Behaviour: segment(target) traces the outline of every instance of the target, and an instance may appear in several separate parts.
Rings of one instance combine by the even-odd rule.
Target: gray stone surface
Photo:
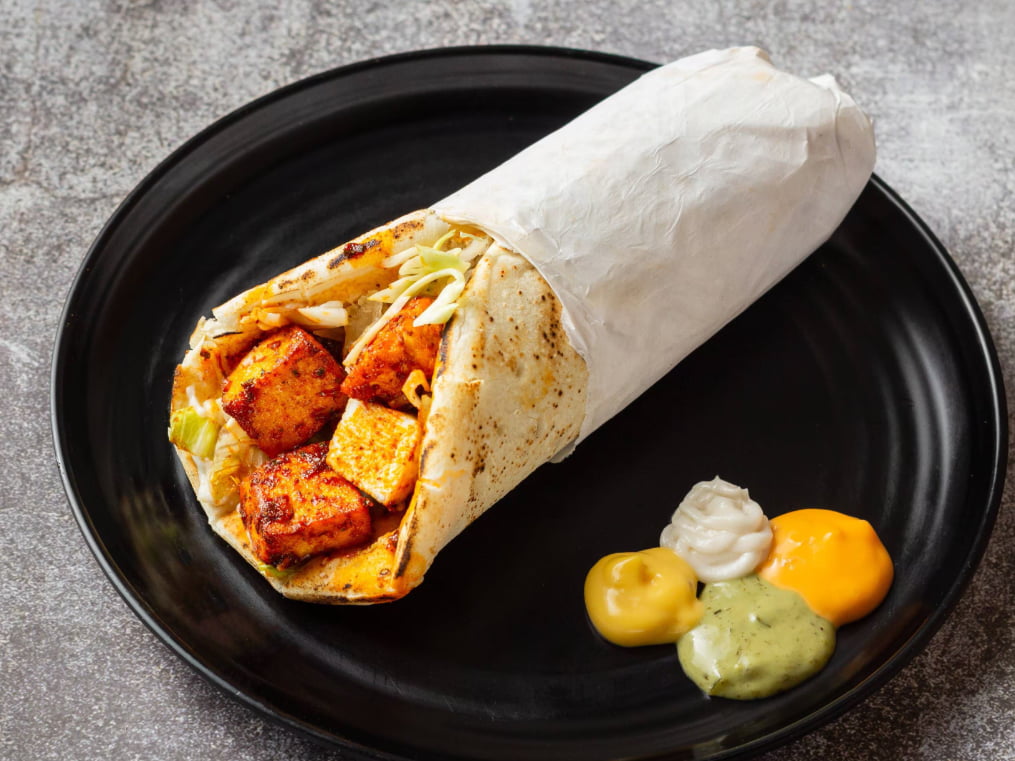
[[[53,455],[48,409],[50,355],[64,297],[88,246],[122,197],[165,155],[214,119],[278,86],[340,64],[388,53],[455,44],[536,43],[595,49],[661,61],[708,47],[755,42],[767,48],[784,67],[804,74],[831,70],[876,118],[880,149],[877,172],[925,218],[951,252],[979,300],[997,345],[1006,376],[1015,378],[1015,94],[1015,6],[1008,1],[822,0],[690,2],[686,0],[438,0],[427,2],[192,0],[0,0],[0,384],[7,396],[0,427],[0,759],[341,759],[342,753],[321,749],[228,699],[183,664],[133,616],[100,572],[72,518]],[[1010,484],[990,546],[969,590],[925,652],[871,698],[824,728],[766,757],[788,761],[848,759],[1015,759],[1015,505]]]

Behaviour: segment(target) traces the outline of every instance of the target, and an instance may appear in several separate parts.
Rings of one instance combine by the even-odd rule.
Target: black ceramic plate
[[[442,552],[423,586],[398,603],[368,608],[330,608],[286,601],[211,533],[165,438],[170,377],[197,319],[234,293],[407,211],[435,201],[634,79],[649,63],[555,49],[454,49],[364,62],[290,86],[226,117],[175,152],[126,199],[90,250],[67,305],[53,365],[54,432],[70,500],[88,542],[110,579],[141,619],[180,656],[226,692],[295,728],[367,755],[493,759],[719,758],[755,752],[815,728],[869,693],[921,650],[967,583],[986,542],[1001,493],[1006,434],[999,367],[978,309],[947,254],[915,216],[883,183],[873,180],[835,236],[783,282],[558,465],[544,466]],[[874,615],[841,629],[836,656],[818,677],[780,697],[747,703],[705,699],[682,675],[672,646],[621,650],[599,640],[585,618],[581,588],[586,571],[603,553],[652,547],[680,497],[695,482],[718,474],[747,487],[771,515],[806,506],[828,506],[872,521],[898,566],[890,596]]]

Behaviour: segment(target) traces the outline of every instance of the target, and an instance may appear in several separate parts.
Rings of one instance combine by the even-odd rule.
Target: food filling
[[[268,332],[242,354],[225,375],[219,397],[201,402],[190,389],[191,404],[173,414],[169,439],[194,456],[200,480],[199,495],[217,505],[236,505],[255,555],[270,570],[288,570],[315,556],[352,551],[376,539],[380,523],[390,529],[388,517],[406,511],[418,477],[420,449],[444,324],[453,316],[475,257],[489,242],[454,228],[430,245],[416,245],[394,255],[388,248],[381,266],[393,273],[390,282],[354,302],[329,301],[274,311],[256,308],[256,326]],[[381,235],[376,245],[391,245]]]
[[[385,324],[359,355],[341,386],[341,391],[350,398],[404,410],[411,406],[402,389],[410,374],[418,369],[427,380],[432,377],[442,332],[442,324],[427,324],[417,327],[412,324],[435,300],[428,297],[417,297],[410,300],[395,317]]]
[[[255,553],[262,562],[283,569],[299,563],[301,559],[322,552],[360,544],[371,537],[373,502],[348,480],[328,467],[325,458],[328,448],[326,441],[281,454],[255,470],[239,483],[240,512]]]
[[[271,457],[287,451],[305,442],[345,406],[346,398],[341,389],[345,374],[339,362],[305,330],[295,325],[277,330],[252,348],[229,375],[222,391],[221,403],[223,410],[233,418],[262,451]]]

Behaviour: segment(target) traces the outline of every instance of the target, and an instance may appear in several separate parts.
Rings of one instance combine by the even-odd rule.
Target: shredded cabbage
[[[329,328],[345,327],[350,319],[342,301],[330,301],[318,305],[296,309],[298,313],[313,326]]]
[[[192,407],[186,407],[174,412],[171,416],[169,437],[171,442],[190,453],[198,457],[207,459],[213,457],[220,427],[215,421],[201,416],[197,410]]]
[[[239,498],[238,484],[247,474],[267,461],[267,456],[242,429],[234,419],[229,417],[220,430],[213,457],[201,477],[201,498],[221,507],[235,505]]]
[[[457,302],[465,288],[466,274],[480,248],[469,245],[464,249],[458,247],[445,251],[440,249],[450,240],[456,237],[472,242],[476,236],[453,229],[429,246],[419,244],[405,251],[387,258],[383,263],[388,269],[398,265],[399,277],[386,288],[370,296],[369,300],[390,304],[389,308],[359,337],[346,356],[344,362],[347,367],[355,362],[361,352],[380,331],[407,303],[411,298],[425,291],[438,290],[434,302],[412,321],[415,327],[431,324],[442,324],[447,322],[457,309]]]

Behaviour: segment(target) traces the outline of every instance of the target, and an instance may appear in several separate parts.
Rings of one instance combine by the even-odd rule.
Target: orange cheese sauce
[[[824,509],[804,509],[787,513],[770,520],[773,536],[772,546],[768,557],[757,570],[758,575],[776,586],[794,591],[801,595],[813,611],[838,627],[867,615],[881,603],[890,588],[894,574],[891,558],[875,531],[867,521]]]

